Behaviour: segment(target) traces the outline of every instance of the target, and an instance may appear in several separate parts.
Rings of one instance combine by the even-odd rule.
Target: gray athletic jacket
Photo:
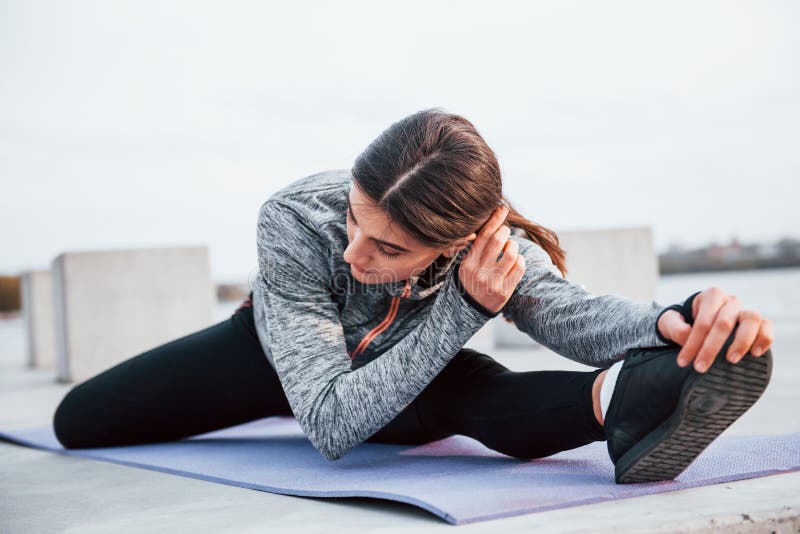
[[[349,169],[323,171],[300,179],[273,194],[260,208],[257,230],[259,273],[252,288],[256,331],[265,353],[277,373],[296,419],[313,446],[326,458],[334,461],[381,429],[411,403],[476,332],[493,316],[466,293],[458,282],[457,266],[467,249],[442,264],[436,263],[425,274],[403,281],[380,284],[362,284],[355,280],[342,254],[348,243],[346,228],[346,198],[352,181]],[[620,359],[629,348],[667,345],[656,332],[655,323],[664,306],[611,295],[597,296],[563,278],[542,247],[527,238],[512,234],[526,260],[526,272],[501,313],[537,342],[570,359],[603,368]]]

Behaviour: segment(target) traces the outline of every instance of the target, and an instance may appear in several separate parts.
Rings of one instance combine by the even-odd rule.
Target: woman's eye
[[[382,247],[378,245],[377,249],[379,253],[388,258],[395,258],[401,254],[399,253],[392,253],[388,252]],[[354,225],[358,225],[357,224],[350,208],[348,205],[347,210],[347,217],[352,221]]]
[[[384,248],[380,247],[378,247],[378,251],[383,255],[389,258],[394,258],[400,255],[400,253],[391,253],[387,252]]]

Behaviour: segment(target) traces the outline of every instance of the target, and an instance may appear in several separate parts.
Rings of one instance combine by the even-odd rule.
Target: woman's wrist
[[[460,279],[458,271],[453,274],[454,282],[459,293],[470,306],[485,315],[491,318],[496,317],[502,309],[495,312],[490,311],[473,298],[464,287]]]

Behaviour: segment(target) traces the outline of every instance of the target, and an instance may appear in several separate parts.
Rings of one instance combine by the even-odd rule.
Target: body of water
[[[681,302],[694,292],[712,287],[719,287],[727,293],[735,295],[739,298],[744,309],[754,310],[773,323],[775,337],[779,338],[781,331],[788,329],[796,331],[800,328],[800,268],[787,268],[744,271],[711,272],[703,273],[681,274],[659,277],[655,300],[661,304],[668,305]]]

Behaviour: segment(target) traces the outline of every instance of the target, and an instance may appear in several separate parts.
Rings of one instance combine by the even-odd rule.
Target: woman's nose
[[[356,263],[360,265],[366,264],[369,260],[369,256],[366,251],[364,239],[363,241],[357,231],[353,239],[348,244],[343,254],[345,261],[349,263]]]

